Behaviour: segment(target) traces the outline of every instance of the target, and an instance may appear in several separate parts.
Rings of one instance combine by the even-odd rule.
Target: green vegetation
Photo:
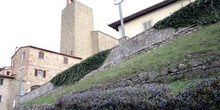
[[[109,53],[110,50],[105,50],[107,51],[103,51],[96,54],[86,59],[80,63],[75,65],[64,71],[59,74],[53,78],[50,82],[52,82],[54,86],[59,86],[72,84],[78,81],[93,70],[95,70],[99,68],[104,62],[106,58]]]
[[[65,87],[66,88],[57,92],[44,96],[35,99],[31,101],[24,104],[25,105],[30,105],[37,104],[39,105],[45,103],[53,103],[60,97],[71,92],[81,91],[93,86],[98,85],[103,85],[117,81],[123,78],[128,77],[137,73],[140,71],[146,71],[159,70],[163,67],[172,67],[180,63],[183,63],[191,60],[189,56],[191,55],[193,57],[194,54],[202,53],[201,61],[207,61],[215,59],[220,59],[219,53],[220,47],[219,43],[220,41],[220,22],[205,28],[188,36],[183,37],[176,39],[160,48],[154,50],[150,52],[144,53],[136,56],[128,60],[106,70],[100,73],[81,81]],[[169,85],[173,86],[175,91],[179,91],[186,84],[190,82],[188,81],[178,82],[173,82]],[[213,55],[215,57],[209,57]]]
[[[190,82],[195,81],[195,79],[191,80],[183,80],[175,81],[169,84],[169,85],[171,88],[172,95],[173,94],[177,94],[177,93],[182,91],[182,89],[187,87]]]
[[[177,11],[170,16],[160,21],[153,26],[156,28],[161,29],[171,27],[177,28],[180,27],[184,27],[192,25],[206,25],[215,23],[219,21],[220,21],[220,1],[218,0],[198,0],[188,5]]]

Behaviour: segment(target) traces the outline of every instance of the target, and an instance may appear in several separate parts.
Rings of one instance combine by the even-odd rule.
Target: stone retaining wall
[[[103,65],[99,69],[95,70],[88,74],[82,79],[79,81],[86,79],[91,76],[101,72],[110,67],[115,65],[134,56],[134,55],[149,51],[150,51],[157,48],[178,37],[189,34],[200,29],[199,28],[198,26],[193,26],[192,24],[192,26],[176,29],[172,28],[159,30],[158,29],[154,29],[152,28],[146,31],[141,33],[134,37],[128,40],[113,48],[112,49],[106,60]]]
[[[194,31],[198,31],[198,27],[192,26],[188,26],[190,27],[181,28],[177,29],[173,28],[164,29],[160,30],[152,28],[144,32],[143,32],[119,45],[112,49],[108,57],[105,62],[101,68],[107,68],[127,59],[133,56],[133,55],[148,51],[158,47],[170,41],[178,36],[186,35]]]
[[[51,91],[55,88],[52,83],[49,82],[36,89],[28,93],[23,96],[22,96],[19,98],[18,98],[16,102],[19,103],[23,103],[30,100],[34,99],[47,93],[50,91]]]
[[[120,87],[124,87],[131,86],[131,87],[145,85],[145,84],[162,83],[168,83],[172,81],[184,79],[200,78],[204,78],[211,75],[219,74],[220,70],[220,59],[215,59],[215,60],[208,62],[204,62],[206,63],[197,60],[191,61],[184,64],[179,64],[175,67],[169,68],[170,67],[165,67],[159,71],[143,71],[138,73],[134,75],[120,80],[116,82],[110,83],[106,85],[96,85],[84,91],[88,91],[100,89],[104,90],[116,88]]]

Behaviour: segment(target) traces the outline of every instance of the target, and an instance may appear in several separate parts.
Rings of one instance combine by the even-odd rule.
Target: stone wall
[[[91,40],[92,42],[91,34],[90,32],[94,30],[93,24],[93,12],[92,8],[89,7],[77,1],[76,1],[71,4],[75,3],[75,22],[74,26],[75,30],[75,49],[74,47],[75,54],[73,55],[78,56],[84,58],[84,59],[92,55],[92,50],[91,45],[92,47]]]
[[[130,58],[137,54],[139,54],[145,52],[150,51],[178,37],[180,37],[184,35],[186,35],[198,30],[199,28],[192,25],[188,27],[176,29],[172,28],[160,30],[154,29],[152,28],[146,31],[141,33],[134,37],[127,40],[128,41],[123,41],[118,45],[112,48],[112,49],[109,55],[103,65],[98,69],[93,71],[85,76],[81,81],[91,76],[101,72],[102,71],[103,71],[111,66],[112,66]]]
[[[0,75],[0,79],[3,79],[3,85],[0,85],[0,93],[1,97],[0,106],[0,110],[5,110],[13,108],[11,107],[13,106],[9,106],[10,100],[10,90],[9,86],[11,82],[13,79],[1,76]]]
[[[111,36],[100,31],[91,31],[92,43],[92,54],[94,54],[104,50],[109,49],[119,44],[119,43],[118,39],[114,38]]]
[[[68,5],[62,10],[61,29],[61,33],[60,44],[60,52],[64,54],[71,55],[74,53],[70,51],[74,51],[75,45],[74,39],[75,33],[74,26],[75,24],[74,20],[75,14],[74,3],[72,3]]]
[[[138,53],[151,50],[166,43],[175,38],[178,36],[185,35],[192,32],[193,31],[198,30],[198,27],[191,26],[189,27],[182,28],[176,29],[172,28],[164,29],[160,30],[152,28],[144,32],[143,32],[119,45],[112,49],[108,57],[102,67],[103,68],[105,68],[111,66],[127,59]]]
[[[49,92],[50,91],[51,91],[55,88],[52,83],[49,82],[36,89],[28,93],[23,96],[19,97],[17,101],[15,102],[19,103],[23,103],[27,101],[32,100]]]
[[[90,90],[103,89],[103,90],[116,88],[120,87],[124,87],[131,86],[131,87],[145,85],[145,84],[160,83],[168,83],[173,81],[185,79],[200,78],[206,78],[206,77],[220,74],[220,59],[215,59],[215,60],[208,62],[203,62],[198,60],[190,61],[184,64],[179,64],[174,67],[170,68],[169,67],[165,67],[159,71],[143,71],[138,73],[134,75],[120,80],[116,82],[111,83],[103,86],[95,86],[91,88],[90,89]]]

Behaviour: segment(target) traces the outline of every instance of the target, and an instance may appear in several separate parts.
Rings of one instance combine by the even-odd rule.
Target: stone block
[[[184,74],[179,74],[172,76],[173,81],[174,80],[178,80],[183,79],[185,78],[184,75]]]
[[[175,68],[171,68],[169,71],[169,73],[175,73],[179,71],[179,69]]]
[[[168,68],[164,68],[160,69],[160,75],[167,75],[168,73]]]
[[[203,63],[198,61],[191,61],[193,62],[189,62],[188,64],[193,67],[201,66]]]
[[[212,68],[216,67],[220,67],[220,61],[213,61],[212,63],[211,61],[210,67]]]
[[[205,75],[205,71],[202,69],[192,69],[192,71],[188,72],[187,72],[184,74],[185,78],[190,78],[188,79],[193,78],[200,77]]]
[[[174,79],[172,77],[170,74],[168,75],[163,76],[160,80],[157,80],[163,82],[168,82]]]
[[[211,74],[215,73],[220,72],[220,67],[216,67],[214,68],[210,68],[205,70],[206,75],[207,74]]]
[[[186,69],[188,66],[184,64],[179,64],[178,68],[181,70]]]
[[[160,73],[158,72],[153,71],[148,73],[149,79],[154,79],[160,75]]]
[[[144,80],[148,80],[150,77],[149,78],[149,73],[147,72],[143,72],[139,74],[138,75],[139,80],[144,81]]]

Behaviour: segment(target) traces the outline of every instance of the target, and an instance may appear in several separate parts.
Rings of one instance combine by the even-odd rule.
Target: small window
[[[152,27],[152,21],[146,21],[148,22],[144,22],[143,25],[144,31]]]
[[[39,78],[46,78],[46,71],[38,69],[35,69],[35,76]]]
[[[71,55],[73,55],[73,51],[71,51]]]
[[[7,71],[6,74],[9,75],[10,75],[10,71]]]
[[[44,59],[44,53],[43,52],[39,52],[39,57],[40,59]]]
[[[0,95],[0,102],[1,104],[2,95]]]
[[[23,52],[22,55],[22,60],[26,59],[25,58],[25,52]]]
[[[64,60],[64,64],[68,64],[68,58],[65,57]]]
[[[0,85],[3,85],[4,79],[2,78],[0,78]]]

